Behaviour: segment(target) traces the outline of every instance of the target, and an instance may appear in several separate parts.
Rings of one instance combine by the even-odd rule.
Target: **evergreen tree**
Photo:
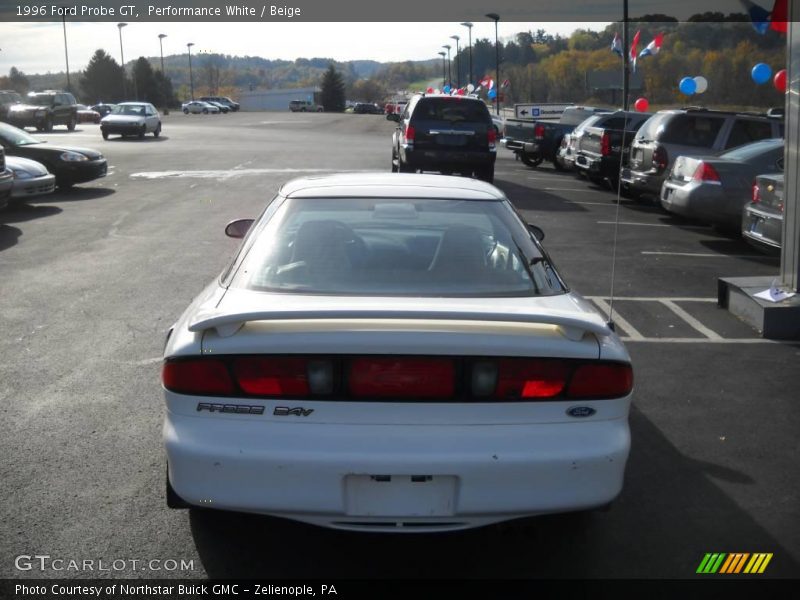
[[[137,95],[137,100],[146,101],[156,105],[162,105],[161,91],[154,72],[148,60],[144,57],[140,57],[135,63],[133,67],[133,76],[135,83],[135,88]]]
[[[104,102],[116,102],[123,99],[123,85],[124,71],[115,60],[102,49],[98,49],[93,56],[84,72],[80,82],[87,103]]]
[[[323,77],[321,85],[321,102],[326,112],[340,112],[344,111],[345,105],[345,85],[342,75],[337,71],[331,62]]]

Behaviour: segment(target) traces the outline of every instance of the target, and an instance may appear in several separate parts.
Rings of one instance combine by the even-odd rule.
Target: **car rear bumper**
[[[496,160],[496,151],[466,151],[437,149],[433,150],[421,149],[416,148],[412,149],[401,146],[400,152],[403,163],[414,169],[439,168],[450,168],[455,171],[465,166],[472,167],[492,167]]]
[[[43,176],[26,180],[15,180],[11,194],[12,198],[16,199],[27,198],[52,193],[55,188],[55,175],[48,174]]]
[[[744,239],[750,244],[762,249],[775,250],[780,250],[782,243],[782,223],[783,219],[781,214],[767,212],[747,206],[743,212],[741,234]]]
[[[564,423],[507,425],[352,425],[265,421],[251,416],[212,418],[167,413],[163,430],[171,484],[176,493],[189,504],[202,507],[265,514],[343,529],[402,531],[426,531],[467,528],[532,515],[579,510],[605,505],[620,493],[630,446],[630,434],[627,418]]]
[[[642,193],[648,193],[660,197],[661,189],[665,176],[647,172],[638,172],[627,168],[622,171],[621,182],[629,186],[631,190]]]

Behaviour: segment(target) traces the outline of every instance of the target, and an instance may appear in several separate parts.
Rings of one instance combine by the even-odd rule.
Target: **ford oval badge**
[[[584,406],[577,406],[573,407],[570,407],[566,412],[569,416],[579,418],[589,417],[595,414],[596,412],[595,408]]]

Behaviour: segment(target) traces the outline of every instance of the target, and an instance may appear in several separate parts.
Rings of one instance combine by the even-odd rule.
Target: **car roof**
[[[419,174],[375,173],[342,173],[337,174],[303,177],[288,181],[280,190],[280,194],[288,198],[349,197],[392,198],[432,198],[470,200],[506,200],[505,195],[498,189],[488,183],[463,177]]]

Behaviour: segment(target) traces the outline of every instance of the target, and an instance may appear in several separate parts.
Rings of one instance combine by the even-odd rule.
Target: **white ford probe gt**
[[[585,299],[567,289],[546,253],[501,191],[481,181],[434,175],[358,173],[298,179],[286,184],[258,220],[229,223],[227,235],[245,238],[231,265],[195,299],[169,333],[162,376],[167,408],[163,432],[168,462],[167,496],[170,507],[194,506],[266,514],[342,529],[416,532],[461,529],[544,513],[577,511],[606,505],[620,493],[630,445],[628,417],[633,381],[629,354],[604,319]]]

